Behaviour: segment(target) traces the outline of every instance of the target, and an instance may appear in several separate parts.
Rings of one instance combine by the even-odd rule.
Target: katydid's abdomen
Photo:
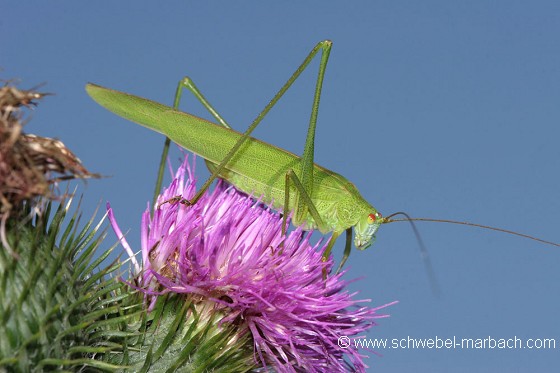
[[[136,96],[90,84],[85,89],[97,103],[116,114],[165,135],[181,146],[214,164],[219,164],[241,137],[240,133],[186,113],[175,110],[170,107]],[[225,168],[219,175],[240,190],[273,205],[277,209],[284,209],[286,174],[292,169],[298,176],[302,169],[301,158],[285,150],[250,137],[227,164]],[[376,211],[360,194],[353,184],[342,176],[315,164],[313,168],[313,177],[314,181],[311,199],[326,227],[321,228],[322,233],[333,232],[340,233],[355,225],[359,243],[359,228],[364,224],[371,225],[372,216]],[[299,226],[307,230],[320,228],[310,214],[306,214],[303,221],[294,221],[294,225]],[[366,241],[365,237],[362,245],[355,245],[361,249],[366,248],[376,228]],[[295,207],[295,198],[291,198],[287,209],[292,212]],[[296,189],[291,185],[290,195],[297,195]]]

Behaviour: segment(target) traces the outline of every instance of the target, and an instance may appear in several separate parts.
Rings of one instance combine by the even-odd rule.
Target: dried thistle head
[[[48,94],[37,92],[33,89],[29,90],[20,90],[8,80],[0,89],[0,215],[4,220],[17,207],[25,201],[35,201],[39,196],[54,200],[57,196],[51,191],[51,186],[59,181],[77,178],[83,178],[98,177],[98,175],[90,173],[82,164],[80,160],[59,140],[23,133],[22,129],[28,120],[24,118],[24,109],[36,106],[38,101]]]

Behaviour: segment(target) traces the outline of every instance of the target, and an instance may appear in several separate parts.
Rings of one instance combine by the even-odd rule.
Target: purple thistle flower
[[[133,260],[138,272],[137,286],[152,297],[152,305],[158,294],[169,292],[188,294],[203,302],[212,302],[224,316],[219,323],[234,323],[239,326],[240,334],[251,333],[254,346],[254,358],[264,366],[283,372],[307,371],[313,372],[364,371],[366,367],[359,352],[353,348],[342,349],[338,344],[338,337],[347,336],[352,340],[375,324],[374,319],[388,316],[376,312],[389,305],[372,308],[357,305],[370,300],[354,300],[355,293],[350,293],[345,288],[348,283],[342,279],[342,273],[323,278],[324,267],[329,274],[333,266],[332,257],[323,262],[322,254],[327,244],[310,244],[310,233],[297,229],[288,234],[284,241],[281,232],[282,220],[280,215],[220,180],[213,192],[205,193],[195,205],[187,206],[180,203],[163,203],[179,195],[188,200],[195,195],[194,177],[186,159],[178,169],[172,183],[158,198],[158,206],[150,219],[149,205],[143,215],[141,239],[143,269]],[[130,256],[132,251],[124,239],[109,208],[110,221]]]

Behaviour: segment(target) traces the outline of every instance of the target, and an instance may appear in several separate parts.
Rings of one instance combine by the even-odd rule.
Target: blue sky
[[[185,75],[190,75],[218,110],[236,128],[244,130],[318,41],[329,38],[334,42],[323,91],[316,142],[316,162],[346,176],[384,215],[403,210],[414,216],[462,220],[502,227],[559,242],[558,216],[560,109],[560,2],[478,1],[465,2],[429,1],[275,2],[160,2],[124,1],[94,5],[67,1],[29,3],[1,1],[0,58],[1,78],[21,78],[23,88],[46,82],[45,91],[57,93],[43,100],[26,131],[58,138],[75,151],[89,169],[112,177],[82,183],[84,214],[88,217],[100,202],[110,201],[131,244],[138,249],[140,215],[151,198],[163,137],[101,110],[84,92],[84,84],[89,81],[171,104],[176,82]],[[363,277],[351,286],[376,306],[398,299],[400,303],[386,310],[392,315],[369,333],[370,338],[556,338],[557,350],[382,349],[367,359],[372,371],[396,372],[407,371],[433,372],[556,371],[560,366],[560,298],[560,248],[493,232],[444,224],[418,223],[418,227],[428,248],[443,294],[439,299],[432,295],[410,226],[401,223],[381,227],[374,247],[350,255],[348,278]],[[308,71],[266,118],[254,135],[298,154],[302,152],[316,71]],[[189,97],[182,109],[201,115],[205,112]],[[171,158],[177,166],[180,153],[174,149]],[[341,239],[335,249],[339,254],[344,244]],[[199,181],[206,176],[199,164]],[[107,247],[117,239],[110,233]]]

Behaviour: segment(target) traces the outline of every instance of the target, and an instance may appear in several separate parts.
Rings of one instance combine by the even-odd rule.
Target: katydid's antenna
[[[549,241],[525,234],[501,228],[484,225],[468,222],[443,219],[421,218],[410,218],[407,214],[400,212],[387,216],[385,223],[388,223],[404,221],[412,222],[417,221],[432,222],[436,222],[469,226],[479,228],[491,230],[504,233],[513,235],[532,240],[545,244],[560,247],[560,244],[555,242]],[[404,219],[391,219],[391,217],[401,214],[407,217]]]
[[[411,218],[407,213],[403,212],[396,212],[385,218],[385,223],[388,223],[398,221],[408,221],[411,226],[418,243],[420,251],[420,255],[424,265],[428,279],[433,294],[438,298],[441,294],[438,282],[433,269],[432,265],[428,251],[414,222],[415,219]],[[401,219],[393,220],[391,218],[398,215],[402,215],[406,217],[405,219]]]

